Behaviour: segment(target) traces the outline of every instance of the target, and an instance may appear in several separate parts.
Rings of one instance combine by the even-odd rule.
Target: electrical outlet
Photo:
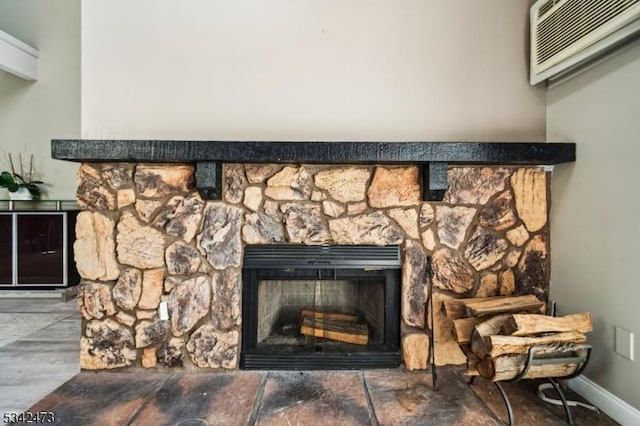
[[[615,329],[615,352],[620,355],[632,361],[634,360],[634,333],[624,329],[616,326]]]

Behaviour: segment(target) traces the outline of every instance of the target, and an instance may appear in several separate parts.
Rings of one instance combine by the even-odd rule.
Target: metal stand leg
[[[553,386],[556,391],[560,397],[563,405],[568,424],[570,425],[574,425],[573,417],[566,399],[565,395],[557,381],[556,381],[552,378],[548,378],[549,381]]]
[[[494,382],[495,385],[498,389],[504,401],[507,408],[509,421],[509,425],[515,425],[513,412],[512,407],[506,393],[502,387],[499,382]]]

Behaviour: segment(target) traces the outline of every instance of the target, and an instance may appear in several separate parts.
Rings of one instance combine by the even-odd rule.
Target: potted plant
[[[38,184],[43,184],[43,182],[38,180],[34,180],[36,172],[33,163],[33,155],[31,155],[28,173],[25,173],[21,153],[19,156],[20,174],[16,172],[11,154],[7,154],[11,171],[3,171],[0,175],[0,187],[8,189],[9,193],[11,199],[27,199],[39,200],[41,196],[41,190]]]

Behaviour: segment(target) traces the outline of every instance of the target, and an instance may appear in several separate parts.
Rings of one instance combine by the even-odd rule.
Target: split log
[[[467,316],[479,316],[505,313],[528,312],[544,312],[545,303],[538,300],[536,296],[532,295],[508,297],[498,299],[494,298],[486,298],[483,300],[474,301],[465,303]]]
[[[509,380],[514,378],[523,371],[527,359],[527,355],[506,355],[495,358],[489,356],[482,359],[477,363],[477,370],[482,377],[493,381]],[[579,365],[578,363],[566,363],[556,364],[552,363],[553,358],[549,358],[549,364],[535,365],[531,366],[528,372],[523,378],[531,379],[536,378],[561,377],[565,377],[575,372]]]
[[[444,299],[443,302],[445,316],[449,319],[453,320],[467,317],[466,304],[471,302],[478,301],[487,300],[487,298],[477,297],[479,298],[450,299]],[[504,298],[504,296],[498,296],[490,298],[493,299]]]
[[[364,345],[368,343],[369,332],[366,324],[361,324],[350,321],[346,321],[322,319],[317,319],[311,316],[307,316],[303,318],[300,334],[317,337],[320,337],[343,342]]]
[[[312,317],[316,319],[324,319],[341,321],[354,322],[358,321],[358,316],[355,314],[332,312],[328,312],[313,310],[307,308],[303,308],[300,313],[301,320],[308,316]]]
[[[485,338],[499,333],[503,324],[505,323],[509,315],[498,315],[480,323],[474,327],[471,339],[471,349],[473,353],[481,359],[489,355],[489,351],[485,343]]]
[[[484,319],[480,318],[472,317],[467,318],[462,318],[453,320],[453,334],[458,344],[467,344],[471,342],[471,337],[474,330],[475,326],[484,321]]]
[[[525,337],[494,335],[486,336],[483,340],[483,350],[490,356],[495,358],[507,354],[527,354],[532,346],[548,346],[547,352],[557,352],[557,348],[562,347],[568,344],[576,344],[585,343],[587,339],[585,335],[576,331],[558,333],[537,337]]]
[[[560,332],[577,331],[583,333],[591,332],[593,328],[592,321],[592,317],[590,313],[579,313],[560,317],[556,317],[534,314],[514,314],[506,321],[502,328],[502,334],[514,336],[526,336],[549,332]]]

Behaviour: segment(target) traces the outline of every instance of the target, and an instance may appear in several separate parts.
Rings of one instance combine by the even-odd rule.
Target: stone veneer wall
[[[548,172],[540,168],[490,167],[449,167],[449,186],[443,202],[422,202],[419,169],[413,166],[353,166],[226,164],[223,173],[223,201],[203,201],[194,189],[194,166],[185,164],[159,164],[97,163],[81,165],[78,180],[78,200],[83,210],[78,217],[74,248],[77,267],[83,279],[78,291],[78,305],[83,318],[81,344],[81,367],[85,369],[106,369],[130,366],[230,369],[237,368],[241,328],[241,267],[244,244],[400,244],[403,254],[401,301],[403,359],[408,369],[426,369],[429,352],[425,306],[429,290],[425,271],[427,255],[433,257],[436,357],[437,365],[463,363],[465,358],[451,338],[450,325],[442,313],[442,301],[447,298],[532,293],[545,300],[548,293]],[[160,321],[157,312],[161,299],[169,302],[170,320]]]

